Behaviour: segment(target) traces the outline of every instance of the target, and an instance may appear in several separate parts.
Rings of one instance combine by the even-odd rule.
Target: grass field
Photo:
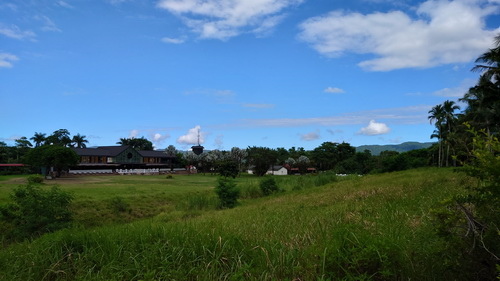
[[[268,197],[258,197],[258,178],[246,176],[236,179],[244,196],[239,207],[227,210],[216,210],[216,201],[212,191],[217,177],[207,175],[175,176],[172,180],[161,176],[102,176],[57,180],[61,188],[72,192],[75,196],[74,207],[78,227],[46,235],[33,241],[12,245],[0,251],[0,280],[443,280],[462,279],[452,265],[447,264],[448,254],[442,251],[446,243],[434,233],[430,212],[444,199],[459,192],[470,180],[463,175],[452,170],[428,168],[401,172],[344,179],[294,176],[276,178],[284,192]],[[0,201],[5,202],[11,189],[23,180],[18,178],[0,178]],[[125,211],[118,210],[119,201],[125,205]]]

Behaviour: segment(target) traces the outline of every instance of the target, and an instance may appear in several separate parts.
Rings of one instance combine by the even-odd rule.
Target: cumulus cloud
[[[345,91],[342,89],[334,87],[328,87],[323,91],[326,93],[332,93],[336,94],[340,93],[344,93]]]
[[[300,139],[304,141],[311,141],[316,140],[320,138],[320,135],[318,131],[314,131],[316,132],[312,132],[305,134],[300,134]]]
[[[486,30],[485,25],[485,18],[498,12],[499,7],[498,2],[488,2],[484,0],[465,0],[443,1],[428,0],[417,7],[414,17],[402,11],[380,12],[368,14],[340,11],[334,11],[322,16],[311,18],[301,24],[299,38],[308,43],[318,52],[328,57],[337,57],[347,53],[370,54],[376,58],[360,62],[359,66],[370,71],[387,71],[405,68],[426,68],[445,64],[469,62],[487,49],[492,47],[493,38],[500,30]]]
[[[385,124],[383,123],[379,123],[374,120],[371,120],[368,126],[363,128],[359,131],[359,134],[363,135],[367,135],[371,136],[374,135],[378,135],[385,134],[390,132],[390,128]]]
[[[169,134],[165,134],[155,133],[156,134],[152,134],[151,138],[153,143],[155,144],[155,148],[156,147],[162,144],[164,140],[168,139],[170,136]]]
[[[300,4],[304,0],[196,0],[160,0],[157,5],[161,8],[166,10],[182,18],[187,26],[193,31],[199,34],[201,38],[208,38],[225,40],[245,32],[252,32],[257,34],[261,34],[273,29],[282,19],[284,10],[292,6]]]
[[[25,39],[35,41],[36,36],[34,32],[28,30],[22,31],[18,26],[14,25],[7,26],[0,23],[0,34],[1,34],[7,37],[20,40],[24,40]]]
[[[190,145],[194,145],[198,144],[198,140],[200,144],[201,144],[205,142],[204,135],[201,131],[201,126],[198,125],[193,128],[189,129],[187,134],[181,136],[177,139],[177,143],[182,144]]]
[[[13,66],[12,62],[19,60],[17,56],[7,53],[0,53],[0,67],[10,68]]]

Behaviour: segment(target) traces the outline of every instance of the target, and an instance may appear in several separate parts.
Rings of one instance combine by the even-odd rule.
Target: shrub
[[[220,175],[220,176],[228,178],[227,177],[235,178],[238,176],[239,172],[238,166],[236,162],[229,160],[228,160],[220,163],[217,170]]]
[[[240,192],[235,183],[232,179],[220,177],[218,181],[215,191],[219,199],[220,203],[220,208],[232,208],[236,206],[238,197]]]
[[[33,175],[28,176],[27,180],[29,184],[38,184],[43,183],[44,179],[43,175],[35,174]]]
[[[260,183],[260,188],[264,196],[267,196],[277,192],[281,191],[278,186],[274,178],[272,177],[265,177]]]
[[[0,219],[11,226],[8,234],[12,237],[21,238],[26,238],[43,234],[43,233],[52,232],[70,226],[72,219],[72,215],[69,209],[69,206],[72,200],[72,196],[68,193],[61,190],[54,186],[49,190],[42,190],[38,185],[29,184],[15,189],[11,195],[13,202],[4,206],[0,206]]]

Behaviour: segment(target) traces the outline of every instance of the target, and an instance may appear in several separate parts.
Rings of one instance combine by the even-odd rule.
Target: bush
[[[277,192],[281,191],[278,186],[274,178],[272,177],[265,177],[260,183],[260,188],[264,196],[267,196]]]
[[[7,235],[16,238],[26,238],[40,235],[44,233],[51,232],[70,226],[72,219],[72,215],[69,209],[69,206],[72,200],[72,196],[68,193],[61,190],[54,186],[49,190],[43,190],[37,185],[29,184],[15,189],[11,195],[13,202],[4,206],[0,206],[0,220],[10,226]]]
[[[238,197],[240,192],[235,183],[232,179],[226,178],[218,178],[218,183],[215,189],[215,191],[220,201],[220,208],[232,208],[236,206]]]
[[[43,175],[35,174],[33,175],[28,176],[27,180],[29,184],[38,184],[43,183],[44,179]]]

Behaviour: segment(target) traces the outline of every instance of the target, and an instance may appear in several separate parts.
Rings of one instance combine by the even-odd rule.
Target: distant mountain
[[[378,155],[383,151],[390,150],[388,151],[406,152],[412,150],[418,149],[427,148],[433,145],[435,143],[433,142],[427,142],[423,143],[417,142],[405,142],[400,144],[394,145],[363,145],[355,148],[357,152],[362,152],[365,150],[369,150],[372,154],[373,155]]]

